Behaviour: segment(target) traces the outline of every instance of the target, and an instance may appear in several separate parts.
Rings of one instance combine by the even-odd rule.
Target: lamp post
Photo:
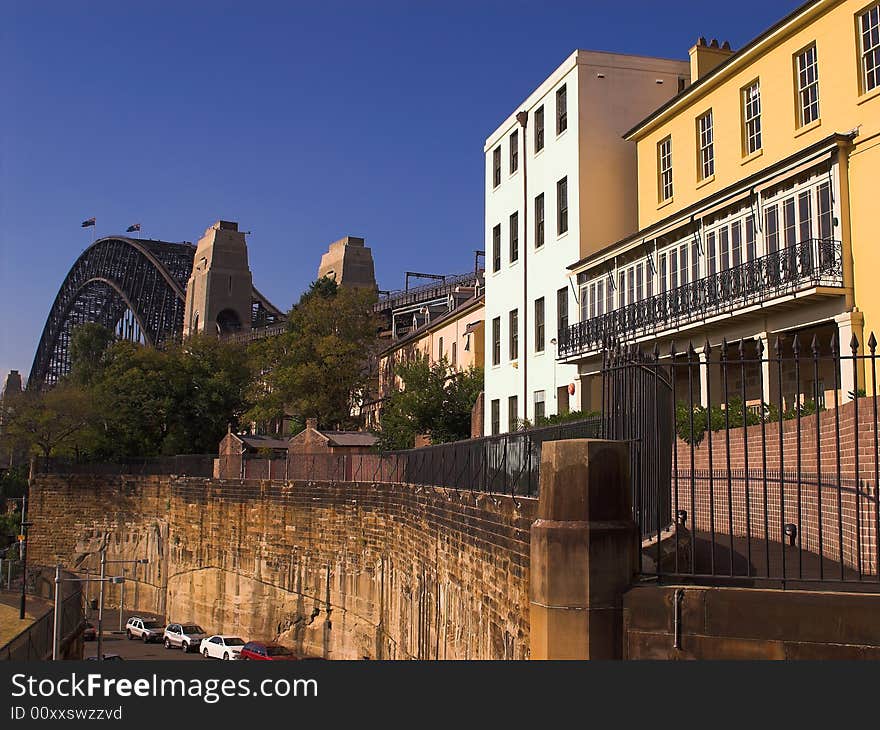
[[[27,558],[27,531],[32,523],[22,520],[21,525],[22,532],[19,536],[20,553],[22,570],[21,583],[20,608],[20,621],[25,618],[26,587],[27,569],[26,556]],[[24,497],[22,507],[24,511]]]
[[[121,589],[119,613],[119,620],[118,629],[121,633],[123,626],[124,601],[125,597],[125,583],[124,580],[121,584]],[[145,565],[149,564],[149,560],[144,558],[145,559],[123,560],[116,560],[104,561],[107,563],[120,563],[125,564],[132,563],[134,566],[135,577],[137,573],[137,566],[141,564]],[[125,574],[125,569],[123,566],[123,578]],[[135,590],[137,584],[135,582]]]
[[[61,578],[61,563],[56,563],[54,586],[54,608],[53,637],[52,660],[58,660],[60,651],[61,615],[61,594],[60,587],[62,582],[84,582],[89,579],[77,578]],[[103,597],[103,582],[109,582],[113,584],[124,584],[124,576],[102,577],[101,592]],[[100,619],[100,609],[99,607],[98,648],[98,661],[103,660]],[[102,574],[104,565],[102,560]]]
[[[558,354],[557,347],[557,339],[555,338],[551,338],[550,342],[554,347],[554,359],[552,364],[553,376],[553,397],[556,402],[556,409],[557,415],[559,411],[557,390],[556,383],[556,359]]]

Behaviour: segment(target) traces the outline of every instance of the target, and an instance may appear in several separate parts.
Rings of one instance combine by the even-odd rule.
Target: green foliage
[[[411,361],[399,364],[394,372],[402,380],[403,388],[392,393],[384,404],[382,414],[379,447],[388,450],[412,448],[417,434],[429,434],[432,443],[441,443],[469,438],[471,411],[479,394],[483,389],[483,368],[473,367],[457,373],[444,358],[430,366],[427,357],[419,357]]]
[[[353,425],[351,410],[368,390],[373,374],[370,370],[371,359],[378,349],[379,321],[371,309],[376,297],[375,291],[336,286],[333,280],[325,277],[313,283],[289,314],[287,333],[255,344],[248,350],[253,380],[249,393],[250,408],[246,419],[262,424],[279,420],[290,414],[299,422],[314,416],[323,428],[343,428]]]
[[[72,333],[70,346],[71,368],[69,379],[74,383],[87,386],[99,378],[103,370],[104,356],[107,350],[114,341],[114,333],[102,325],[95,323],[85,323],[74,328]]]
[[[20,497],[24,495],[27,489],[28,481],[29,465],[22,465],[0,471],[0,499],[14,497]]]
[[[680,401],[676,406],[676,432],[679,438],[689,444],[698,445],[703,441],[708,426],[714,433],[728,428],[732,429],[755,425],[761,422],[761,413],[746,409],[741,398],[736,396],[730,399],[726,409],[719,406],[712,406],[709,410],[702,406],[696,406],[690,411],[687,404]],[[799,412],[802,418],[824,410],[824,406],[818,407],[812,399],[782,412],[782,420],[791,420],[797,418]],[[778,422],[780,418],[779,410],[776,405],[763,403],[764,423]]]
[[[68,382],[64,382],[46,392],[26,391],[14,399],[12,403],[4,404],[3,423],[3,439],[6,446],[12,449],[23,449],[46,457],[57,455],[77,453],[81,447],[85,431],[94,412],[94,406],[86,390]]]
[[[90,386],[89,391],[95,407],[89,450],[94,459],[108,460],[165,454],[214,452],[229,423],[236,424],[245,407],[245,393],[250,377],[244,348],[201,334],[189,338],[182,344],[159,350],[121,341],[110,346],[105,353],[103,370]]]
[[[548,416],[544,416],[537,419],[535,425],[538,427],[550,426],[573,422],[582,421],[590,418],[597,417],[602,414],[598,411],[593,411],[581,412],[580,409],[566,413],[559,413]]]

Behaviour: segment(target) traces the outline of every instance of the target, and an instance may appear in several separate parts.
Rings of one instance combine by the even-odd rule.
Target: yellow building
[[[880,327],[880,289],[872,278],[880,268],[880,239],[876,223],[880,197],[880,3],[861,0],[811,0],[735,53],[726,45],[701,39],[691,50],[691,84],[624,135],[637,146],[639,231],[588,255],[570,267],[579,292],[580,321],[559,334],[561,360],[578,364],[586,402],[597,399],[602,346],[610,342],[637,343],[667,351],[672,340],[682,349],[709,341],[712,361],[723,338],[754,357],[759,341],[771,357],[778,337],[788,358],[794,332],[807,353],[814,337],[825,354],[834,336],[845,355],[854,334],[862,344],[870,330]],[[805,393],[854,390],[851,367],[834,374],[828,361],[817,374],[786,372],[781,393],[771,377],[749,378],[747,399],[792,403]]]
[[[465,301],[455,308],[414,330],[382,351],[379,356],[379,398],[367,410],[367,428],[377,428],[381,419],[381,405],[391,392],[400,388],[401,382],[394,372],[398,364],[409,361],[418,356],[425,356],[431,365],[444,359],[457,373],[466,370],[473,366],[482,367],[485,353],[485,295],[481,294]]]

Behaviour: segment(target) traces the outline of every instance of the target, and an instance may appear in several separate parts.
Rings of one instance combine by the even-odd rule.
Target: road
[[[117,654],[125,660],[157,660],[208,661],[197,653],[185,653],[179,649],[166,650],[162,643],[150,643],[146,644],[140,640],[128,640],[125,634],[118,632],[119,622],[119,616],[118,611],[105,609],[103,619],[103,654]],[[97,641],[86,641],[84,645],[84,658],[97,655]],[[96,612],[92,611],[92,615],[88,619],[92,624],[97,625],[97,619]],[[149,615],[126,611],[123,617],[126,621],[131,615]]]

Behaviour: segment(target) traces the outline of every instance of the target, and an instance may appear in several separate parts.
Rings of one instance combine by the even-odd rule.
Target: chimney
[[[318,431],[318,422],[317,418],[306,418],[306,430],[313,430]]]
[[[719,41],[713,38],[708,44],[705,37],[700,37],[689,52],[690,59],[691,79],[692,84],[696,82],[729,58],[733,53],[729,42],[725,41],[719,45]]]

